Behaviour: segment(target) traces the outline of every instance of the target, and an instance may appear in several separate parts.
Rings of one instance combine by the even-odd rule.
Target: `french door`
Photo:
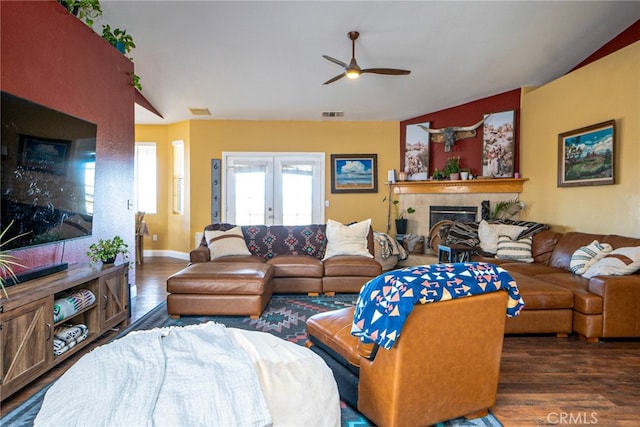
[[[223,153],[223,181],[224,185],[223,200],[224,222],[242,225],[276,224],[289,225],[300,225],[316,223],[324,223],[324,174],[325,157],[323,153]]]

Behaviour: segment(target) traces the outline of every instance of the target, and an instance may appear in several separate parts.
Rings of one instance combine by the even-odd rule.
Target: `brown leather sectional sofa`
[[[267,225],[255,226],[242,226],[243,234],[251,255],[227,256],[210,260],[210,253],[204,235],[199,247],[190,252],[190,263],[209,262],[238,262],[265,263],[274,267],[271,281],[273,285],[273,293],[306,293],[311,294],[358,293],[364,283],[382,273],[381,264],[374,259],[355,255],[338,255],[322,261],[326,244],[326,224],[313,224],[301,226]],[[229,224],[209,224],[204,231],[228,230],[236,226]],[[374,256],[374,245],[373,232],[371,228],[368,237],[368,250]]]
[[[532,250],[534,263],[527,263],[484,257],[473,257],[472,260],[489,262],[499,265],[509,271],[516,280],[526,305],[519,317],[506,319],[506,333],[539,333],[552,332],[561,335],[574,332],[593,342],[597,342],[599,338],[640,337],[640,273],[620,276],[596,276],[590,279],[574,274],[570,271],[570,260],[576,250],[596,240],[601,243],[608,243],[614,248],[640,246],[640,239],[614,235],[605,235],[576,232],[559,233],[551,230],[545,230],[534,235]]]

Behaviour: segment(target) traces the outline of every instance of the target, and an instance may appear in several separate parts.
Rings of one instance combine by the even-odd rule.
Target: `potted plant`
[[[463,180],[468,180],[470,176],[471,172],[470,168],[464,168],[460,169],[460,178]]]
[[[492,212],[489,219],[507,219],[511,218],[520,213],[523,208],[524,210],[524,203],[516,198],[511,200],[497,202],[493,212]]]
[[[15,282],[17,279],[13,269],[15,267],[23,267],[25,266],[15,261],[17,258],[9,253],[8,251],[1,250],[3,246],[19,238],[24,236],[29,233],[23,233],[13,237],[4,242],[3,239],[5,235],[13,224],[12,220],[7,227],[0,233],[0,286],[6,298],[8,297],[5,286],[5,281],[9,278]]]
[[[436,168],[433,174],[433,179],[438,181],[443,180],[445,176],[444,176],[443,172]]]
[[[117,28],[113,29],[108,25],[103,25],[102,38],[115,47],[118,51],[132,60],[132,58],[127,55],[136,46],[131,35],[127,34],[126,30]],[[140,81],[140,77],[134,73],[131,73],[132,85],[141,91],[142,87]]]
[[[102,14],[102,12],[99,0],[59,0],[60,4],[67,8],[68,11],[86,24],[87,26],[92,27],[95,19],[99,18]]]
[[[393,205],[395,216],[395,220],[396,230],[397,234],[405,234],[407,226],[407,220],[404,216],[409,214],[413,214],[416,210],[412,207],[409,207],[400,211],[399,206],[399,200],[395,200],[389,199],[389,202]],[[383,202],[387,200],[386,196]]]
[[[460,167],[459,163],[460,157],[458,156],[453,156],[448,158],[443,169],[444,175],[449,177],[450,180],[460,180]]]
[[[121,237],[116,235],[113,239],[101,239],[96,243],[91,244],[87,252],[87,256],[90,258],[90,262],[92,265],[98,262],[102,262],[106,264],[113,264],[115,261],[118,254],[122,254],[124,262],[128,261],[128,245],[123,241]]]

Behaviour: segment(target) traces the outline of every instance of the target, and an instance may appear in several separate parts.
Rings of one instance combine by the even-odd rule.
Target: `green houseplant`
[[[460,179],[460,166],[459,162],[460,158],[459,156],[453,156],[448,158],[443,169],[444,176],[448,176],[451,180],[456,180]]]
[[[124,262],[128,261],[128,246],[121,237],[116,235],[113,239],[101,239],[96,243],[91,244],[87,252],[87,256],[90,258],[90,262],[92,265],[98,262],[102,262],[107,264],[114,263],[118,254],[122,254]]]
[[[511,200],[497,202],[493,211],[490,216],[490,219],[508,219],[513,217],[519,213],[524,209],[524,203],[516,198]]]
[[[87,26],[92,27],[94,21],[102,15],[102,12],[99,0],[59,0],[59,3],[66,7],[68,11],[86,24]]]
[[[30,233],[24,233],[13,237],[6,241],[3,240],[5,235],[13,224],[12,220],[7,227],[0,233],[0,286],[6,298],[8,298],[8,295],[6,291],[5,284],[6,280],[10,278],[17,282],[16,276],[13,270],[14,267],[25,267],[16,261],[16,257],[12,255],[7,251],[1,250],[5,245]]]
[[[113,29],[107,24],[103,25],[102,38],[116,48],[121,53],[126,56],[131,60],[133,59],[127,55],[136,46],[131,35],[127,34],[126,30],[118,28]],[[131,74],[132,81],[132,85],[141,91],[142,87],[140,81],[140,77],[134,73]]]
[[[393,205],[396,229],[397,234],[405,234],[408,220],[405,217],[405,215],[416,213],[414,207],[409,207],[400,211],[399,204],[399,200],[388,199],[385,197],[383,201],[389,200],[390,206]],[[388,229],[390,228],[388,224]]]

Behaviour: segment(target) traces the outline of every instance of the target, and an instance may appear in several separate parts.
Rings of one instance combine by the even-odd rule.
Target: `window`
[[[135,208],[137,211],[154,214],[157,213],[157,175],[156,171],[157,167],[156,143],[136,143],[135,148],[134,184],[135,192]]]
[[[184,214],[184,145],[183,141],[173,141],[173,210],[174,214]]]

